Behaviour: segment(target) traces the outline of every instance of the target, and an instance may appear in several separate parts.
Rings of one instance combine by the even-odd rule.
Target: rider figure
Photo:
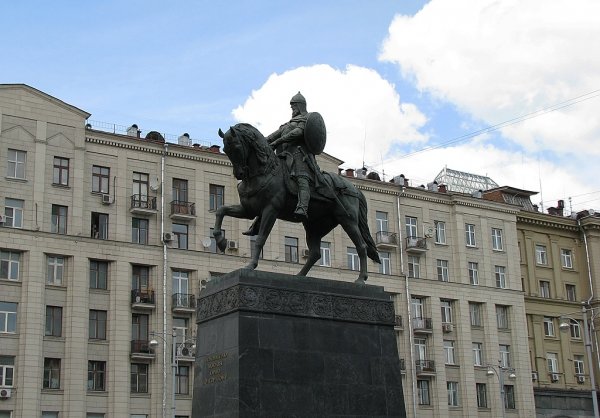
[[[298,189],[297,197],[298,201],[294,214],[301,220],[307,220],[308,206],[310,198],[310,191],[309,180],[315,176],[310,172],[319,171],[315,161],[314,156],[307,148],[304,136],[304,131],[308,115],[306,108],[306,100],[299,91],[290,101],[292,112],[292,117],[290,121],[280,126],[279,129],[266,138],[272,148],[276,149],[278,156],[291,160],[290,175],[297,185]]]

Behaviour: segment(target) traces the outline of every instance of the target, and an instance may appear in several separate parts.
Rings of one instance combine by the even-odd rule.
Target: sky
[[[600,8],[598,0],[344,0],[284,2],[266,1],[104,1],[98,2],[42,1],[4,2],[0,34],[4,40],[0,60],[0,83],[25,83],[92,114],[91,125],[127,127],[135,123],[145,132],[156,130],[174,139],[186,131],[195,142],[207,145],[221,143],[216,131],[241,122],[251,123],[267,136],[292,116],[288,100],[299,90],[307,98],[308,110],[320,112],[328,128],[325,152],[344,161],[342,168],[366,167],[388,180],[403,173],[415,187],[432,181],[444,167],[491,177],[497,184],[538,192],[531,200],[546,209],[564,200],[568,212],[600,208],[600,182],[595,161],[600,155]]]

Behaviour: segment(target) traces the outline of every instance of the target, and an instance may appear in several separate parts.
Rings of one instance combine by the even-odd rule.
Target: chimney
[[[438,187],[438,192],[443,193],[447,193],[447,186],[444,184],[440,184]]]
[[[346,169],[346,177],[354,177],[354,169],[348,168],[350,169]]]
[[[216,153],[220,153],[220,146],[218,145],[211,145],[209,149],[210,151],[211,152]]]
[[[127,130],[127,135],[129,136],[138,137],[139,139],[140,133],[141,132],[138,128],[137,124],[132,124]]]
[[[188,133],[185,133],[178,137],[178,144],[181,145],[186,146],[190,146],[191,144],[191,142],[190,137]]]

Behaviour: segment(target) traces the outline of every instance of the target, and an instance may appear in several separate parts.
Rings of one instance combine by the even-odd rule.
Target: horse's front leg
[[[252,218],[247,212],[245,208],[241,205],[232,205],[228,206],[223,206],[218,209],[215,214],[215,224],[213,230],[213,234],[218,248],[223,252],[227,249],[227,241],[224,236],[222,232],[222,222],[224,217],[227,216],[238,218],[243,218],[250,219]]]
[[[270,207],[265,209],[264,209],[261,215],[260,226],[255,242],[255,250],[250,262],[245,268],[254,270],[257,267],[259,258],[262,251],[265,243],[270,233],[277,218],[277,211]]]

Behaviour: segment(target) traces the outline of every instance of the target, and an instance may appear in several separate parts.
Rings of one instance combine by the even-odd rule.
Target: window
[[[131,381],[130,379],[131,386],[131,393],[148,393],[148,364],[142,363],[131,363]]]
[[[97,239],[101,239],[105,240],[108,239],[108,235],[109,215],[104,213],[92,212],[91,215],[91,237]]]
[[[496,309],[497,325],[498,329],[508,329],[509,327],[508,306],[500,305],[496,305]]]
[[[105,391],[105,376],[106,362],[102,361],[88,361],[88,374],[87,389],[90,391]]]
[[[446,239],[445,222],[439,221],[434,221],[435,231],[435,243],[438,244],[446,244]]]
[[[147,219],[132,218],[132,243],[143,244],[148,244],[148,231],[149,223]]]
[[[577,339],[581,339],[581,326],[579,321],[570,320],[569,322],[570,326],[570,332],[571,338]]]
[[[101,310],[89,310],[89,339],[102,340],[106,340],[107,311]]]
[[[8,149],[8,158],[7,173],[7,177],[11,178],[20,179],[25,179],[26,152],[12,149]]]
[[[492,228],[492,246],[493,250],[495,250],[499,251],[503,250],[503,246],[502,229],[494,228]]]
[[[133,172],[132,181],[132,207],[149,208],[148,199],[149,177],[147,173]]]
[[[487,388],[485,383],[476,383],[477,404],[478,408],[487,408]]]
[[[568,249],[561,249],[561,264],[563,268],[573,269],[572,256],[572,251]]]
[[[189,395],[190,370],[190,366],[184,366],[178,365],[176,372],[176,394],[185,395]]]
[[[428,341],[424,338],[415,338],[415,351],[416,359],[419,360],[424,361],[422,360],[427,360],[427,346],[426,341]]]
[[[55,358],[44,358],[44,364],[43,387],[45,389],[60,389],[60,381],[61,363],[61,359]]]
[[[320,265],[330,267],[331,265],[331,244],[328,242],[321,241],[320,246],[321,257],[320,260]]]
[[[540,297],[546,298],[550,298],[550,282],[546,281],[540,281],[539,284],[539,293]]]
[[[354,247],[347,247],[347,256],[348,268],[352,270],[356,270],[356,271],[360,270],[360,262],[359,257],[357,251]]]
[[[144,292],[148,291],[149,287],[149,272],[150,270],[148,266],[134,265],[132,267],[132,290],[136,290]]]
[[[380,259],[381,263],[379,265],[379,273],[389,275],[391,274],[391,267],[390,252],[379,252]]]
[[[512,385],[504,385],[504,396],[505,394],[504,403],[504,408],[507,409],[515,409],[515,397],[514,386]]]
[[[89,413],[89,411],[86,415],[86,418],[105,418],[105,415],[102,413]]]
[[[455,363],[455,352],[454,341],[449,340],[445,340],[444,339],[443,344],[445,359],[445,364],[452,365],[456,364]]]
[[[501,367],[511,367],[510,349],[509,345],[500,344],[499,347],[499,355],[500,363]]]
[[[292,263],[299,263],[298,250],[298,239],[294,237],[289,237],[285,236],[285,261]]]
[[[417,232],[417,219],[416,217],[406,216],[405,219],[406,234],[407,238],[411,238],[411,237],[415,238],[418,237]]]
[[[473,358],[473,362],[474,366],[483,366],[483,344],[480,342],[473,342],[472,345]]]
[[[478,268],[478,263],[474,262],[468,262],[468,273],[471,286],[472,285],[479,285]]]
[[[548,262],[547,257],[547,251],[545,246],[541,245],[537,245],[535,246],[536,258],[536,263],[540,265],[547,265]]]
[[[0,356],[0,387],[12,387],[14,383],[14,357],[10,356]]]
[[[550,317],[544,317],[543,321],[544,325],[544,330],[545,336],[550,337],[554,337],[555,335],[554,319]]]
[[[190,304],[187,299],[188,299],[189,289],[189,272],[187,271],[173,270],[172,275],[172,288],[173,294],[179,295],[179,302],[177,306],[189,306]]]
[[[108,262],[104,261],[90,260],[89,281],[90,281],[89,285],[91,289],[107,289],[108,271]]]
[[[575,302],[577,299],[576,290],[576,286],[571,284],[566,284],[565,287],[567,300]]]
[[[429,380],[421,379],[417,380],[418,403],[420,405],[430,405],[431,401],[430,400],[430,395]]]
[[[5,198],[5,218],[4,227],[23,228],[23,213],[24,201],[17,199]]]
[[[495,266],[496,287],[499,288],[505,289],[506,287],[506,280],[505,267],[503,266]]]
[[[132,340],[145,343],[148,341],[149,327],[149,315],[143,314],[132,314]],[[145,345],[140,343],[138,346]]]
[[[110,173],[110,168],[98,166],[93,165],[92,170],[92,192],[105,194],[109,193]]]
[[[448,406],[459,406],[458,382],[447,381],[448,402]]]
[[[582,355],[574,355],[573,363],[576,376],[577,375],[583,375],[585,374],[584,361],[584,356]]]
[[[16,281],[19,280],[20,252],[15,252],[0,250],[0,279],[12,280]]]
[[[178,347],[187,341],[189,337],[189,331],[188,320],[187,318],[173,317],[173,328],[175,331]]]
[[[409,275],[407,275],[411,278],[420,278],[420,260],[418,256],[408,256],[408,271]]]
[[[64,270],[65,261],[63,256],[47,256],[47,269],[46,280],[48,285],[62,286],[63,282]]]
[[[67,219],[68,207],[59,205],[52,205],[51,212],[51,233],[66,234],[67,232]]]
[[[188,180],[173,178],[172,183],[173,201],[177,204],[182,204],[188,202]]]
[[[184,249],[188,249],[188,225],[182,224],[172,224],[172,231],[174,235],[173,246],[175,248]]]
[[[46,314],[45,335],[47,336],[60,337],[62,334],[62,307],[56,306],[52,306],[46,305]]]
[[[471,326],[476,327],[481,327],[482,325],[481,314],[481,303],[469,302],[469,308],[470,320]]]
[[[69,159],[60,157],[54,157],[53,166],[53,184],[57,185],[68,186],[69,182]]]
[[[388,232],[388,216],[387,212],[377,211],[376,212],[376,232]]]
[[[437,276],[439,281],[448,282],[449,280],[449,274],[448,261],[439,259],[437,261]]]
[[[42,411],[42,418],[59,418],[59,412],[53,411]]]
[[[411,300],[411,310],[414,318],[417,319],[422,319],[424,316],[425,306],[424,299],[419,297],[412,297]]]
[[[558,368],[558,357],[557,353],[552,353],[548,352],[546,357],[547,361],[548,371],[550,373],[558,373],[559,369]]]
[[[471,224],[465,224],[465,229],[466,245],[470,247],[474,247],[476,246],[475,233],[475,225]]]
[[[441,315],[442,323],[451,323],[453,322],[452,311],[452,301],[448,300],[441,300]]]
[[[218,209],[224,205],[224,186],[209,184],[209,210],[213,211]]]
[[[0,301],[0,333],[16,333],[17,311],[18,303]]]

